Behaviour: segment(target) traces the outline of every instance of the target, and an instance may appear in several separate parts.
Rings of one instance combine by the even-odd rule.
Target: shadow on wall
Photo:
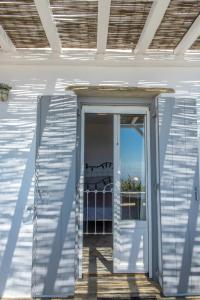
[[[163,98],[160,102],[160,159],[161,163],[160,167],[161,181],[161,203],[162,245],[163,269],[163,281],[164,293],[167,295],[200,293],[200,289],[198,283],[198,278],[200,278],[200,265],[199,254],[200,250],[199,231],[199,196],[195,192],[195,188],[198,187],[199,178],[198,153],[198,133],[196,109],[197,110],[196,100],[184,98]]]
[[[29,209],[33,204],[33,192],[34,182],[33,178],[34,168],[36,99],[39,94],[63,93],[64,89],[68,83],[100,84],[147,86],[166,86],[175,87],[180,95],[189,94],[195,96],[199,96],[200,81],[192,80],[192,74],[189,69],[181,76],[178,71],[165,77],[169,79],[160,79],[160,72],[151,71],[145,74],[140,71],[136,72],[134,79],[129,71],[113,72],[113,68],[107,69],[107,73],[100,72],[93,79],[94,68],[88,68],[88,74],[83,67],[77,75],[77,71],[66,75],[66,71],[60,70],[60,78],[51,71],[51,79],[47,80],[49,69],[38,75],[38,70],[30,70],[29,79],[27,79],[27,71],[14,69],[3,73],[10,83],[17,87],[11,91],[11,100],[7,103],[0,103],[0,120],[0,170],[0,256],[0,295],[5,297],[30,296],[31,284],[32,234],[32,213]],[[182,156],[182,148],[176,140],[176,129],[183,124],[174,117],[172,126],[168,135],[169,145],[163,150],[166,154],[163,159],[163,182],[164,190],[162,195],[162,206],[163,216],[162,221],[163,231],[162,235],[163,243],[163,252],[164,274],[169,282],[175,282],[174,291],[183,290],[180,282],[184,281],[188,291],[198,286],[199,276],[200,247],[198,238],[200,229],[198,206],[199,202],[191,202],[190,197],[194,198],[195,172],[197,168],[195,159],[191,149],[192,143],[187,141],[187,148]],[[184,99],[186,104],[177,103],[179,111],[185,104],[186,123],[187,132],[183,131],[180,137],[183,141],[186,134],[191,134],[190,142],[192,138],[192,130],[196,134],[193,126],[195,119],[189,111],[188,99]],[[57,229],[52,227],[54,234],[50,232],[52,245],[57,243],[56,235]],[[184,271],[186,262],[182,255],[187,256],[188,250],[190,259],[188,272]],[[177,186],[169,171],[172,165],[178,175],[176,180]],[[58,216],[61,211],[58,208],[54,216],[58,221]],[[172,147],[177,149],[178,155],[172,154]],[[183,160],[187,160],[187,169],[183,164]],[[20,76],[21,80],[16,80],[16,75]],[[163,105],[163,115],[165,109],[166,101]],[[179,237],[175,234],[179,229]],[[67,76],[72,80],[66,81]],[[179,74],[182,79],[178,81]],[[191,102],[191,108],[195,106]],[[193,231],[193,235],[187,233]],[[123,77],[124,81],[119,79]]]
[[[29,101],[24,101],[19,93],[16,97],[16,102],[1,103],[1,117],[0,130],[1,134],[0,145],[0,179],[1,183],[0,188],[0,276],[0,296],[5,296],[5,289],[7,295],[16,297],[30,293],[30,286],[31,274],[30,274],[32,246],[32,211],[34,188],[34,182],[33,178],[34,170],[35,144],[34,126],[35,124],[35,98],[32,102],[30,97],[26,96]]]
[[[0,262],[0,297],[29,297],[31,290],[32,243],[33,219],[34,181],[35,151],[35,132],[37,96],[49,89],[49,84],[53,88],[56,83],[50,80],[49,82],[42,80],[38,81],[31,79],[28,84],[25,79],[21,80],[13,79],[11,85],[13,88],[8,102],[0,102],[0,137],[0,183]]]
[[[37,141],[36,180],[35,209],[34,239],[33,244],[33,296],[36,297],[44,296],[55,297],[72,295],[74,291],[74,280],[75,232],[75,170],[76,126],[77,111],[76,106],[76,97],[75,96],[44,96],[40,98],[37,131]]]
[[[36,95],[31,91],[29,96],[24,90],[16,94],[15,102],[10,101],[6,103],[1,103],[1,108],[3,108],[0,113],[1,118],[0,131],[3,132],[0,142],[0,165],[1,171],[0,178],[1,182],[0,193],[0,222],[1,226],[0,239],[0,297],[25,297],[30,296],[31,288],[32,248],[34,181],[35,149],[35,123]],[[66,286],[66,275],[61,273],[67,266],[72,265],[74,256],[69,245],[74,242],[74,238],[69,233],[67,241],[61,238],[68,232],[74,232],[74,225],[73,220],[74,212],[71,208],[66,210],[75,203],[61,202],[61,193],[66,200],[67,196],[74,198],[69,193],[74,193],[73,184],[74,178],[70,176],[72,168],[74,171],[74,162],[75,140],[71,139],[75,136],[76,127],[74,123],[76,120],[76,110],[70,99],[64,108],[60,98],[52,104],[47,120],[49,127],[43,131],[42,146],[40,153],[42,159],[44,153],[47,160],[40,161],[43,170],[39,175],[41,186],[45,180],[52,185],[48,189],[48,196],[52,196],[56,194],[57,200],[53,210],[50,202],[48,207],[46,199],[41,211],[37,216],[39,222],[43,216],[50,220],[47,231],[37,235],[37,243],[42,235],[38,249],[35,253],[40,255],[40,263],[44,257],[46,266],[46,276],[43,277],[44,286],[42,287],[43,293],[48,293],[48,287],[50,286],[62,292],[62,279],[65,287],[71,284],[69,277]],[[59,283],[55,271],[56,269],[61,274]],[[55,176],[53,173],[57,167],[59,170]],[[41,254],[40,250],[44,250],[46,253]],[[37,226],[42,232],[42,227]],[[46,155],[42,150],[45,151],[46,145]],[[27,101],[24,96],[26,94]],[[72,222],[68,221],[72,218]],[[45,245],[46,248],[41,249]],[[43,188],[45,194],[45,188]]]

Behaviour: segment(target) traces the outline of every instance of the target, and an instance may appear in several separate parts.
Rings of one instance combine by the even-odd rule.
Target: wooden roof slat
[[[151,49],[174,50],[181,41],[197,17],[200,13],[200,0],[171,0],[170,4],[159,27],[149,48]]]
[[[107,45],[108,28],[109,24],[110,10],[111,0],[98,0],[98,15],[97,40],[97,50],[98,54],[101,54],[105,52]]]
[[[56,24],[63,48],[97,48],[97,29],[98,7],[98,0],[72,0],[50,0],[50,2],[53,14],[54,20]]]
[[[200,15],[199,15],[189,29],[174,51],[175,54],[184,54],[192,45],[197,39],[200,35]]]
[[[195,51],[199,50],[200,52],[200,37],[191,45],[190,50],[195,50]]]
[[[44,29],[50,45],[51,49],[56,52],[60,52],[61,50],[61,44],[60,40],[55,23],[53,21],[52,13],[50,5],[49,0],[34,0],[39,15]]]
[[[141,34],[138,42],[134,50],[134,53],[144,53],[148,48],[151,43],[158,28],[162,20],[168,6],[170,2],[170,0],[155,0],[151,8],[147,19]]]
[[[141,0],[142,1],[134,0],[112,0],[111,2],[110,17],[108,34],[107,47],[109,49],[128,49],[132,50],[136,45],[139,39],[140,35],[142,31],[152,5],[153,1]]]
[[[0,26],[0,45],[1,49],[5,51],[10,52],[16,51],[16,49],[13,43],[1,25]]]
[[[16,49],[21,48],[47,48],[51,47],[54,51],[59,51],[63,48],[73,49],[76,48],[97,50],[97,54],[105,54],[107,50],[122,50],[121,53],[134,51],[135,54],[142,54],[148,49],[148,53],[160,53],[167,52],[181,54],[188,49],[200,52],[200,37],[198,37],[199,23],[196,21],[197,26],[194,30],[195,22],[200,14],[200,0],[89,0],[7,0],[5,1],[0,1],[0,24],[5,32],[2,34],[7,36]],[[41,20],[35,4],[39,7],[43,7]],[[133,58],[138,58],[140,55],[131,54]],[[166,11],[163,18],[162,17],[166,8]]]
[[[12,41],[16,48],[45,48],[50,46],[47,39],[37,11],[33,0],[8,0],[6,1],[0,1],[0,23]]]

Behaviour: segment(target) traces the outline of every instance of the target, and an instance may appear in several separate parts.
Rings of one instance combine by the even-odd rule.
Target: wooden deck
[[[147,276],[142,274],[128,275],[123,274],[117,275],[113,275],[112,246],[112,235],[89,235],[84,237],[83,260],[83,279],[77,281],[75,294],[77,299],[98,299],[98,300],[107,298],[122,299],[130,299],[130,297],[146,297],[150,299],[156,299],[155,296],[159,296],[160,294],[159,286],[154,283],[153,281],[149,280]]]
[[[166,299],[170,300],[176,298],[166,298],[161,296],[161,292],[158,284],[151,280],[144,274],[135,274],[131,275],[125,274],[121,274],[117,275],[112,273],[113,268],[112,257],[112,236],[101,236],[103,235],[91,236],[87,235],[84,239],[83,260],[83,279],[78,280],[76,284],[75,297],[76,300],[86,299],[91,300],[122,299],[120,300],[135,299],[147,299],[151,300],[155,299],[160,300]],[[196,299],[200,300],[200,297],[189,297],[181,299]]]
[[[103,299],[107,298],[122,299],[128,299],[131,297],[139,297],[143,299],[149,298],[152,299],[159,299],[155,297],[160,296],[160,291],[158,286],[147,278],[145,275],[137,275],[133,276],[121,275],[106,275],[108,276],[100,275],[97,276],[93,275],[89,275],[78,281],[76,288],[76,297],[80,297],[87,299],[99,299],[99,298]]]

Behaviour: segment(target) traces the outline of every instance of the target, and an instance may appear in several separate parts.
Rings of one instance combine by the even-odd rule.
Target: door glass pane
[[[145,115],[121,115],[120,120],[120,172],[121,194],[121,220],[146,220],[146,184],[145,161]]]

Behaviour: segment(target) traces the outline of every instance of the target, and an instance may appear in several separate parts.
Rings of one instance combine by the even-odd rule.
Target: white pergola
[[[71,48],[62,48],[62,45],[54,18],[49,0],[34,0],[42,25],[49,43],[50,47],[42,49],[38,48],[22,49],[24,48],[16,48],[13,42],[0,24],[0,63],[42,63],[53,63],[57,64],[70,63],[74,64],[78,63],[97,64],[106,64],[106,65],[119,63],[125,65],[136,65],[183,66],[187,65],[200,66],[200,50],[190,50],[191,45],[195,42],[200,35],[200,14],[195,20],[180,42],[173,51],[150,50],[149,47],[162,21],[171,0],[154,0],[142,31],[136,46],[131,52],[131,50],[107,49],[107,40],[110,14],[111,0],[98,0],[98,12],[97,35],[97,49]]]

